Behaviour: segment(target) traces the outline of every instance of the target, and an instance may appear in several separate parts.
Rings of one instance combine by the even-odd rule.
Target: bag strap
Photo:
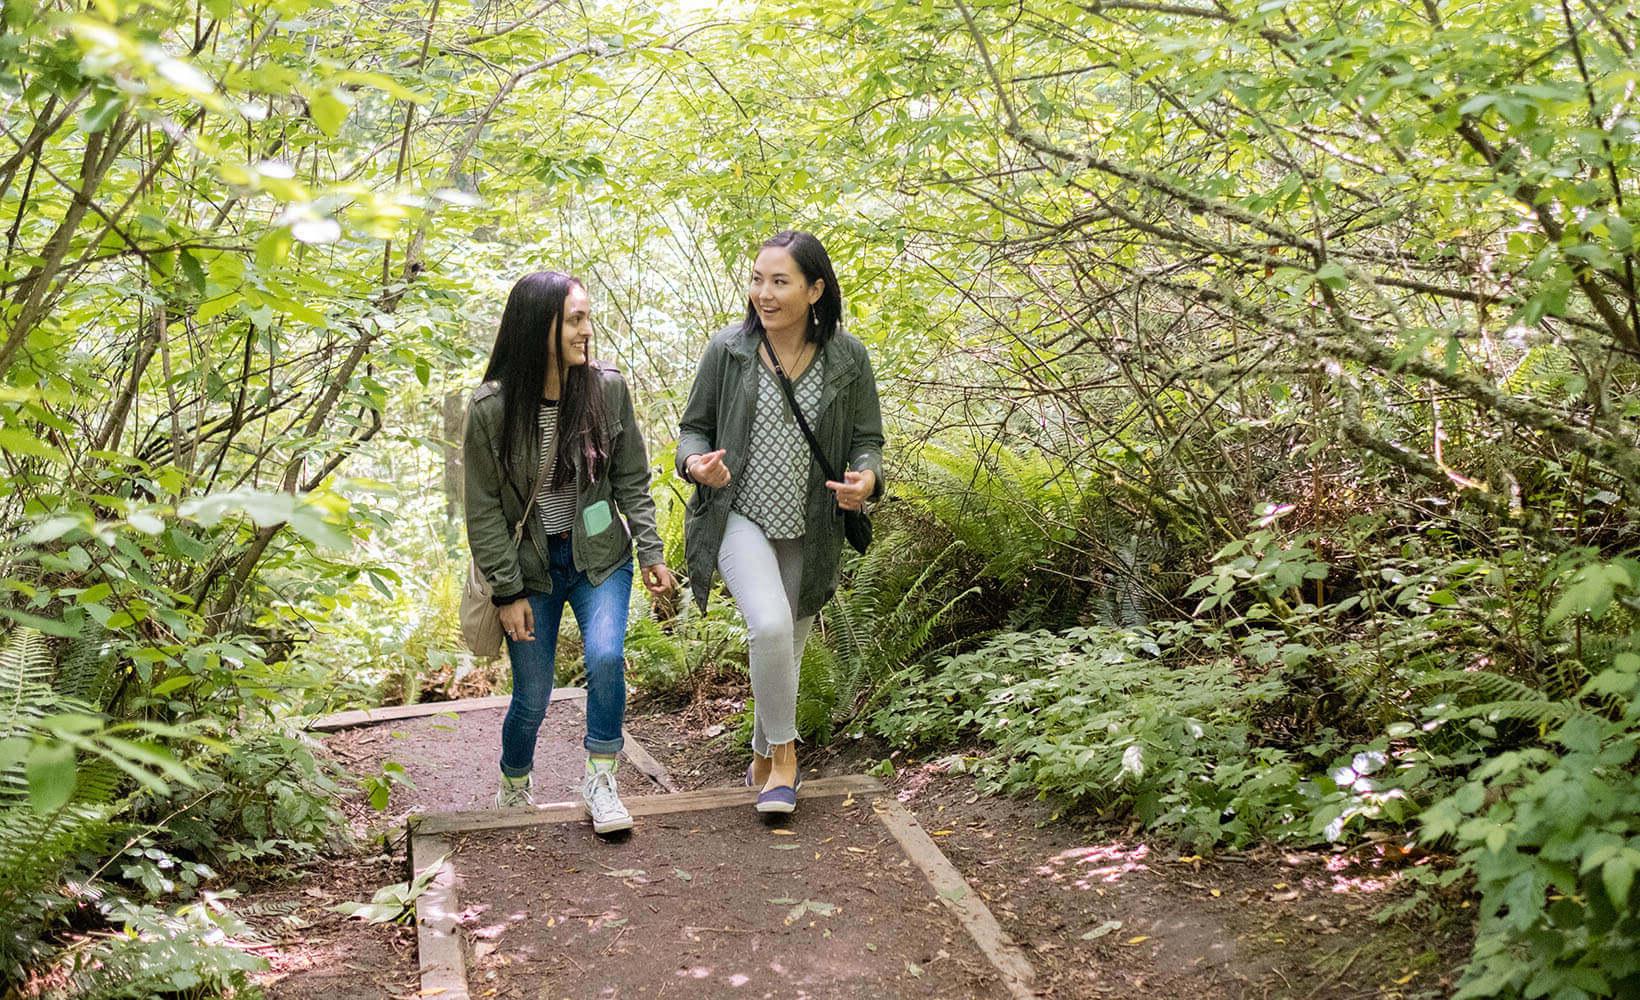
[[[838,482],[842,481],[822,452],[816,438],[795,398],[793,386],[769,340],[765,331],[760,331],[760,337],[769,354],[776,376],[791,410],[795,417],[806,439],[812,454],[829,481]]]

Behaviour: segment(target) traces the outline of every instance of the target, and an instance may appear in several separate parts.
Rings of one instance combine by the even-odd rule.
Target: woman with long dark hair
[[[524,276],[511,290],[484,379],[469,405],[464,442],[466,531],[475,563],[491,587],[506,639],[514,686],[501,737],[499,807],[530,804],[534,748],[553,690],[556,645],[564,604],[571,606],[583,638],[587,679],[586,775],[581,792],[598,834],[630,829],[633,821],[619,799],[614,777],[625,709],[624,642],[632,580],[634,538],[646,587],[657,596],[675,588],[656,527],[647,457],[627,385],[617,370],[590,359],[591,303],[583,283],[569,275],[549,270]]]
[[[800,777],[796,756],[796,699],[799,664],[814,615],[835,591],[844,532],[842,511],[858,511],[882,494],[882,424],[874,374],[864,344],[841,330],[842,296],[830,258],[819,240],[806,232],[784,231],[765,242],[754,260],[744,319],[711,338],[699,366],[682,420],[676,462],[680,475],[698,487],[686,511],[686,554],[693,593],[704,610],[714,573],[720,573],[747,622],[754,719],[751,760],[745,783],[759,789],[758,812],[792,813]],[[818,462],[792,410],[796,402],[827,458]],[[844,470],[842,481],[828,481],[823,466]]]

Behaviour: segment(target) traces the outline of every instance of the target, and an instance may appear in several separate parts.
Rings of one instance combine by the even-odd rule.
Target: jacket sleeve
[[[611,484],[617,506],[626,519],[629,530],[635,542],[640,566],[648,566],[664,562],[664,546],[657,530],[655,505],[649,491],[650,475],[646,446],[637,421],[630,391],[624,379],[616,375],[611,380],[610,390],[618,393],[621,430],[616,440],[612,441]]]
[[[680,431],[675,460],[676,469],[680,477],[690,482],[684,463],[691,456],[715,450],[719,387],[721,382],[722,349],[715,338],[707,347],[699,364],[680,423]]]
[[[862,345],[860,351],[860,363],[864,372],[857,384],[848,466],[857,471],[871,470],[875,477],[875,487],[870,499],[874,501],[880,499],[884,492],[885,483],[882,466],[882,452],[884,441],[878,391],[869,356]]]
[[[492,600],[498,605],[511,602],[526,592],[512,535],[512,526],[508,524],[502,505],[503,472],[500,467],[498,450],[477,411],[478,403],[469,402],[463,437],[464,511],[469,547],[476,565],[492,588]]]

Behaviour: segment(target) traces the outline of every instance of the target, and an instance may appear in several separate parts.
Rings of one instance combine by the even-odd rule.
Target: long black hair
[[[566,366],[562,331],[566,301],[572,287],[585,287],[579,279],[558,271],[544,271],[526,275],[515,284],[509,295],[484,379],[500,383],[504,410],[501,432],[501,462],[509,479],[514,475],[513,462],[517,454],[537,455],[539,446],[538,413],[548,371],[549,347],[558,367],[560,392],[553,473],[549,489],[560,490],[573,481],[574,469],[571,456],[579,454],[591,480],[603,476],[610,446],[602,417],[603,397],[598,368],[589,357],[584,365]]]
[[[821,297],[811,307],[805,329],[806,339],[823,348],[839,328],[842,310],[842,297],[830,257],[818,238],[804,231],[786,230],[775,234],[762,244],[762,249],[778,247],[786,250],[797,264],[807,282],[824,281]],[[760,335],[763,331],[763,324],[754,304],[748,299],[747,312],[741,328],[744,335]]]

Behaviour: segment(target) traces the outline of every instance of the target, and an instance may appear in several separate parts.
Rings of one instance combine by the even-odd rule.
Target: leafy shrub
[[[293,865],[313,856],[318,848],[346,838],[348,826],[335,804],[343,795],[330,766],[315,755],[315,741],[307,734],[288,728],[256,727],[235,735],[224,752],[196,764],[202,791],[153,807],[152,811],[172,815],[166,822],[167,839],[179,851],[217,859],[222,865],[270,860]]]
[[[1298,784],[1303,772],[1285,750],[1261,745],[1250,719],[1257,705],[1283,695],[1282,685],[1271,679],[1242,680],[1227,656],[1170,662],[1163,657],[1192,633],[1189,625],[1170,631],[1092,627],[1060,632],[1002,633],[974,651],[938,659],[931,677],[910,684],[872,717],[872,728],[895,743],[940,747],[977,738],[997,748],[996,759],[980,763],[987,781],[1007,789],[1030,789],[1080,805],[1132,813],[1148,824],[1195,843],[1242,843],[1289,828],[1303,814]]]

